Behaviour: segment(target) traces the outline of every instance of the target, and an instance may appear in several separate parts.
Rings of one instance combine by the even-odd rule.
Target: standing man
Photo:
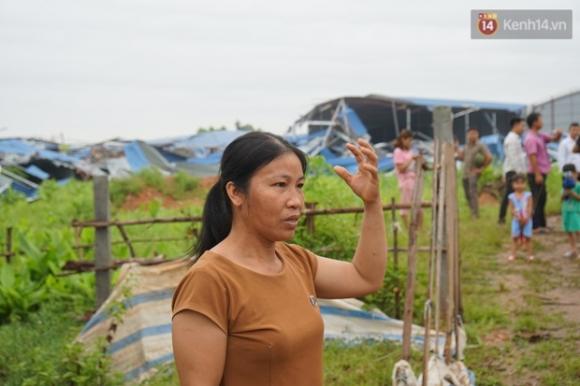
[[[483,143],[479,142],[479,131],[475,128],[470,128],[467,132],[467,139],[464,148],[459,152],[458,159],[463,160],[463,185],[465,196],[471,212],[472,218],[479,218],[478,192],[478,181],[483,169],[491,163],[492,157],[488,149]]]
[[[580,154],[574,152],[574,148],[578,139],[580,135],[580,126],[578,122],[572,122],[569,127],[569,135],[564,139],[560,143],[558,149],[558,162],[559,170],[562,171],[564,165],[569,164],[574,164],[578,172],[580,169]]]
[[[543,126],[543,119],[540,113],[530,113],[526,120],[530,130],[525,139],[524,146],[528,159],[528,181],[532,192],[533,202],[533,229],[539,232],[546,231],[545,207],[547,200],[546,180],[551,168],[550,160],[547,149],[547,143],[553,141],[559,140],[561,133],[557,130],[554,135],[549,135],[539,132]]]
[[[499,223],[504,225],[509,201],[508,196],[513,192],[512,179],[516,174],[526,174],[527,170],[526,159],[526,154],[524,150],[521,136],[524,130],[524,119],[517,117],[516,118],[512,118],[510,122],[511,130],[507,135],[504,141],[504,151],[505,157],[503,165],[504,178],[505,182],[505,193],[501,203],[499,215]]]

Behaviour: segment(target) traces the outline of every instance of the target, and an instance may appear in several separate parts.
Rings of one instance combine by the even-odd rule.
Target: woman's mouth
[[[300,216],[292,216],[283,220],[284,223],[293,228],[295,228],[297,227]]]

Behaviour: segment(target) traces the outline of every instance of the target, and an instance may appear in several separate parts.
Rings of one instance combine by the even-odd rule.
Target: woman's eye
[[[286,185],[287,184],[283,182],[280,182],[273,184],[278,187],[285,187]]]
[[[302,182],[301,184],[299,184],[297,185],[299,189],[303,189],[304,185]]]

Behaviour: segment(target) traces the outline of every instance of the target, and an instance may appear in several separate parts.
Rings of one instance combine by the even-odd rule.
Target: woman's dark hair
[[[411,131],[407,129],[405,129],[401,131],[399,135],[396,139],[395,144],[395,148],[399,148],[403,149],[403,140],[409,138],[413,138],[413,135]]]
[[[270,133],[260,132],[251,132],[237,138],[226,147],[222,156],[220,164],[219,179],[209,191],[204,205],[201,230],[198,243],[191,251],[190,255],[199,257],[206,251],[210,249],[226,238],[231,229],[233,217],[232,206],[225,189],[226,184],[231,181],[239,189],[247,193],[251,177],[260,169],[281,155],[288,153],[294,153],[301,162],[303,172],[306,173],[307,159],[304,153],[281,137]]]

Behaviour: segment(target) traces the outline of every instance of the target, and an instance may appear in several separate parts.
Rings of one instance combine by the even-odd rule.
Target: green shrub
[[[79,310],[71,310],[66,303],[53,300],[42,305],[38,313],[33,314],[26,320],[14,322],[0,327],[0,384],[8,386],[33,385],[103,385],[110,386],[122,384],[120,375],[111,371],[110,359],[104,355],[105,341],[99,341],[95,346],[87,348],[78,343],[70,343],[75,337],[82,322],[78,317]]]
[[[197,178],[190,175],[185,172],[180,170],[173,177],[173,187],[172,191],[165,193],[171,195],[176,199],[180,199],[185,198],[189,194],[195,191],[200,185],[200,180]]]

